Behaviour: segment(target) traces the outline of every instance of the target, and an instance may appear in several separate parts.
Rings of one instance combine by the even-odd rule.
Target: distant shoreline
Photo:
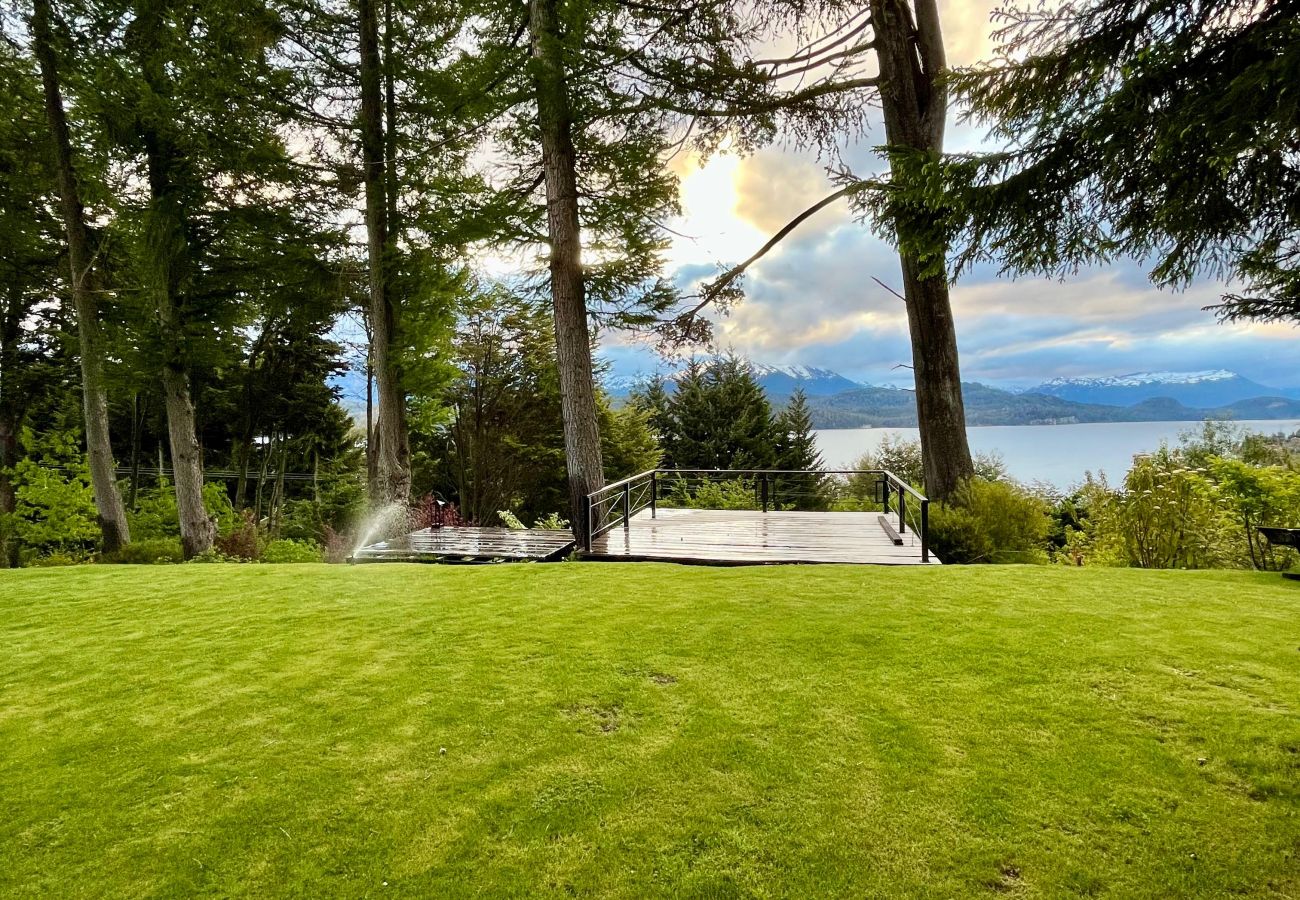
[[[1036,422],[1014,423],[967,423],[966,428],[1033,428],[1096,425],[1114,426],[1121,425],[1199,424],[1208,421],[1220,422],[1228,424],[1252,422],[1288,422],[1289,418],[1263,417],[1218,418],[1209,416],[1198,418],[1178,419],[1122,420],[1079,422]],[[914,422],[907,424],[856,425],[838,426],[815,426],[813,431],[848,431],[871,430],[915,429],[919,426]]]

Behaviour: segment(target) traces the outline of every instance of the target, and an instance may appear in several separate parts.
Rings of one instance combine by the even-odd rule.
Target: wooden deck
[[[576,542],[568,530],[512,529],[493,527],[444,527],[436,529],[424,529],[400,538],[367,546],[357,551],[353,557],[353,562],[415,561],[420,562],[461,563],[504,561],[551,561],[561,559],[570,553]]]
[[[668,561],[703,564],[728,565],[796,563],[847,563],[922,566],[920,542],[911,531],[904,533],[902,546],[896,545],[879,522],[879,512],[851,512],[738,511],[660,508],[654,518],[648,508],[633,515],[626,530],[620,525],[596,537],[586,558],[612,560]],[[930,565],[939,563],[931,553]]]

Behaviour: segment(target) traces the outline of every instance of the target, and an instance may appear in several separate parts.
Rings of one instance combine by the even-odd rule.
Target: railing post
[[[898,530],[900,534],[904,533],[906,529],[905,521],[906,505],[906,496],[904,487],[900,482],[899,487],[899,512],[898,510],[899,525]]]
[[[650,480],[651,491],[650,506],[652,518],[656,518],[657,514],[657,470],[652,470]]]
[[[586,552],[591,552],[593,542],[592,533],[592,520],[593,514],[591,496],[587,494],[583,507],[580,508],[580,514],[583,520],[581,526],[583,550]]]
[[[761,476],[761,508],[763,513],[767,513],[768,501],[768,477],[765,471]]]
[[[928,512],[929,500],[924,498],[921,502],[920,524],[921,532],[921,558],[923,563],[929,563],[928,534]]]
[[[887,476],[882,474],[879,481],[883,488],[883,514],[888,515],[890,511],[890,500],[892,493],[892,487]]]
[[[625,531],[629,529],[630,525],[630,482],[626,482],[622,488],[623,510],[623,526]]]

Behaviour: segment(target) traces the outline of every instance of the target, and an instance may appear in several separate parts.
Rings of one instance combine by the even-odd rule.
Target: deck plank
[[[701,510],[662,508],[653,516],[648,509],[635,514],[626,528],[619,526],[595,538],[588,559],[662,560],[742,564],[769,563],[854,563],[900,565],[921,565],[920,541],[910,530],[902,532],[903,544],[897,546],[878,521],[879,513],[833,512]],[[932,554],[930,564],[939,563]]]
[[[357,562],[404,561],[476,561],[483,562],[497,560],[523,561],[532,560],[541,561],[561,558],[571,552],[575,543],[571,532],[540,529],[514,529],[483,527],[446,527],[416,531],[404,537],[370,545],[357,551],[353,558]]]

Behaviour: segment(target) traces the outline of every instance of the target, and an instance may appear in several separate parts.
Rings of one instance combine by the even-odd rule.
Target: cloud
[[[1026,387],[1058,375],[1103,375],[1155,369],[1188,370],[1225,367],[1274,387],[1300,387],[1299,332],[1287,326],[1220,325],[1202,308],[1217,301],[1222,285],[1205,279],[1180,292],[1155,289],[1139,261],[1125,261],[1060,281],[1038,278],[999,278],[996,265],[982,264],[965,273],[952,292],[964,378]],[[897,255],[851,216],[846,204],[836,204],[809,220],[748,272],[745,301],[715,325],[718,342],[762,363],[824,365],[853,378],[874,383],[909,384],[911,352],[903,304],[872,277],[901,289]],[[744,159],[718,155],[701,168],[697,159],[682,155],[673,164],[681,178],[684,215],[674,227],[688,236],[674,241],[669,270],[683,289],[750,255],[789,220],[833,190],[822,162],[811,153],[770,147]],[[968,65],[993,53],[990,13],[1001,0],[941,0],[940,5],[950,65]],[[874,148],[884,137],[877,121],[866,135],[841,149],[843,160],[862,176],[884,168]],[[619,374],[655,368],[655,359],[644,347],[607,339],[605,352]],[[986,146],[982,129],[958,125],[956,109],[950,118],[948,150],[972,150]]]
[[[796,216],[835,190],[822,165],[807,157],[771,150],[764,150],[742,161],[737,173],[735,187],[738,195],[735,206],[735,213],[766,234],[775,233]],[[838,203],[824,210],[806,224],[804,233],[825,233],[849,221],[848,203]]]

